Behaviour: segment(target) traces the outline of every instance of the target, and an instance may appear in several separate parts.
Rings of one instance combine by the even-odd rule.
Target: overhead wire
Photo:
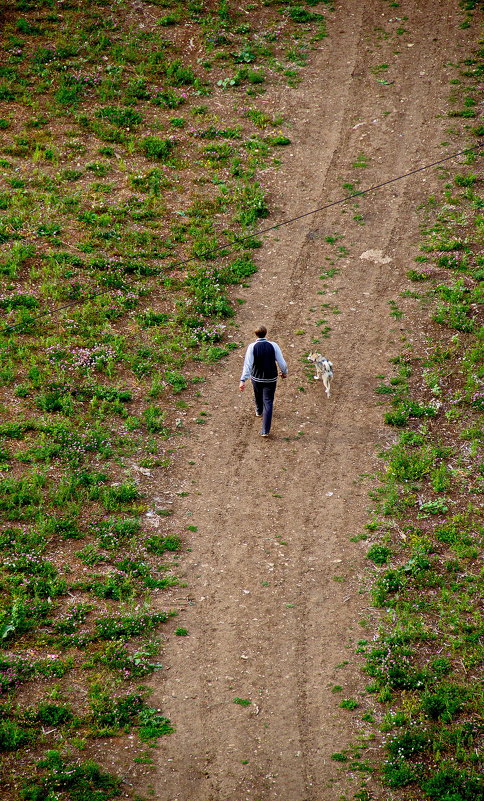
[[[243,237],[236,237],[236,241],[217,246],[197,255],[172,263],[171,268],[175,269],[197,260],[205,258],[221,251],[233,252],[244,242],[258,237],[305,218],[351,200],[356,197],[362,196],[408,177],[436,166],[465,154],[477,151],[484,146],[484,143],[479,143],[471,148],[467,148],[392,178],[319,207],[282,221],[266,228],[257,230]],[[6,325],[2,333],[11,333],[18,329],[30,325],[38,320],[48,316],[52,317],[67,309],[112,292],[114,288],[110,287],[89,294],[56,308],[31,317],[26,321],[13,325]]]

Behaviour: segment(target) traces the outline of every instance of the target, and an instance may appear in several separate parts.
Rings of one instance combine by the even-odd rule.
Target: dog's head
[[[307,357],[307,361],[308,360],[312,362],[316,362],[319,358],[320,359],[324,358],[317,352],[310,352]]]

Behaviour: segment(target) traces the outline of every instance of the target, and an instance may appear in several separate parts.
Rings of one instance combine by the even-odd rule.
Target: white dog
[[[314,379],[321,379],[323,382],[327,396],[329,399],[331,382],[333,375],[333,364],[318,352],[309,352],[307,359],[314,364],[316,372]]]

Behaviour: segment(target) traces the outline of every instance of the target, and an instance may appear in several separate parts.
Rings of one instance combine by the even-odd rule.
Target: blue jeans
[[[262,414],[262,434],[267,434],[270,432],[273,410],[273,404],[277,381],[268,382],[264,381],[256,381],[252,380],[252,384],[254,392],[256,410],[257,414]]]

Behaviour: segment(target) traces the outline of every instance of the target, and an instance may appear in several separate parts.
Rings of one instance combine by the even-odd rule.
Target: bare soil
[[[358,639],[371,637],[376,619],[365,589],[367,543],[351,540],[367,523],[371,479],[379,468],[378,446],[389,438],[375,389],[390,360],[419,334],[418,310],[398,293],[408,285],[406,274],[418,252],[418,205],[440,182],[435,168],[374,191],[359,199],[304,218],[267,234],[258,257],[260,270],[249,288],[240,290],[239,341],[247,344],[257,323],[264,322],[286,356],[291,374],[278,386],[271,438],[260,438],[250,387],[242,395],[238,390],[244,347],[215,368],[201,391],[199,410],[205,411],[206,425],[192,425],[177,456],[173,485],[158,488],[160,503],[173,501],[173,530],[198,529],[186,535],[190,550],[183,562],[186,588],[176,590],[171,601],[181,609],[171,628],[186,627],[189,636],[167,635],[164,666],[152,681],[153,699],[176,726],[175,734],[161,739],[140,791],[162,801],[331,801],[356,793],[361,781],[330,758],[369,731],[360,718],[371,703],[354,649]],[[273,225],[344,197],[344,182],[364,190],[453,152],[447,112],[451,66],[469,53],[474,32],[459,27],[463,16],[454,0],[438,3],[407,0],[395,8],[387,3],[344,0],[328,18],[328,38],[318,43],[299,87],[265,94],[260,103],[267,114],[282,113],[295,122],[281,170],[269,173]],[[312,382],[304,354],[315,348],[332,360],[336,371],[329,400],[319,382]],[[314,346],[323,318],[331,328],[330,336]],[[340,699],[352,697],[361,703],[353,712],[339,707]],[[375,800],[400,797],[374,784]],[[390,300],[406,313],[401,321],[391,316]],[[340,272],[323,280],[321,273],[333,266]],[[367,167],[353,166],[364,153]],[[247,707],[234,702],[235,698],[251,700]],[[384,63],[390,65],[380,72],[371,69]],[[360,624],[372,619],[369,630]]]

